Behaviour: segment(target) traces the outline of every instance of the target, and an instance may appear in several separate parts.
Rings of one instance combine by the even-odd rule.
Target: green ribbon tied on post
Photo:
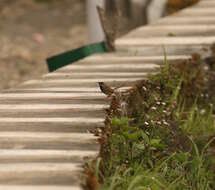
[[[103,42],[105,41],[93,44],[92,44],[82,47],[69,51],[53,56],[46,59],[46,60],[48,67],[49,72],[52,72],[62,67],[73,63],[86,57],[96,53],[101,53],[109,51],[107,50],[105,42]]]

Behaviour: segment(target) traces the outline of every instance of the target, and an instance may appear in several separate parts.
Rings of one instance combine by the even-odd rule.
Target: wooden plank
[[[90,111],[98,110],[100,111],[108,107],[107,105],[97,104],[23,104],[19,105],[9,104],[0,104],[0,111],[4,111],[8,110],[13,111],[11,110],[17,111],[21,111],[25,110],[27,111],[32,110],[30,111],[36,110],[40,111],[45,110],[72,110],[80,111],[82,110],[87,111],[92,110]]]
[[[172,36],[170,37],[179,36],[193,36],[191,37],[199,36],[203,37],[204,36],[214,36],[215,30],[215,22],[214,25],[205,25],[201,24],[197,25],[188,25],[190,24],[178,25],[174,24],[170,25],[171,24],[165,25],[164,23],[161,25],[157,25],[146,27],[141,28],[138,30],[124,37],[123,39],[130,38],[134,39],[135,41],[135,38],[146,37],[153,37]]]
[[[42,83],[42,81],[40,81],[37,83],[36,81],[32,81],[31,83],[25,84],[20,85],[21,88],[54,88],[63,88],[72,86],[73,87],[98,87],[98,83],[71,83],[64,83],[58,82],[60,83],[56,83],[53,81],[49,81],[45,83]],[[109,85],[109,86],[118,88],[119,87],[123,87],[132,86],[134,85],[140,80],[146,79],[146,77],[141,77],[141,79],[137,80],[136,79],[128,80],[116,80],[108,82],[104,80],[99,82],[104,82]],[[85,100],[86,102],[86,98],[84,97],[71,98],[67,97],[69,98],[62,98],[62,101],[75,101],[80,102],[80,100]],[[103,102],[107,101],[107,100],[103,98],[99,99],[101,98],[96,99],[96,98],[91,97],[87,100],[92,101],[99,102]],[[51,100],[52,99],[47,99],[43,98],[45,99],[40,99],[46,102]],[[59,100],[57,97],[55,100]],[[4,99],[5,102],[8,99]],[[53,98],[52,100],[54,100],[54,96]],[[1,103],[1,99],[0,97],[0,101]],[[27,93],[26,90],[25,93]],[[41,93],[43,93],[42,91]]]
[[[9,150],[5,149],[0,149],[0,163],[25,163],[29,162],[40,163],[45,162],[45,163],[49,162],[56,163],[62,162],[60,163],[70,163],[74,162],[76,163],[83,162],[85,158],[94,157],[98,154],[97,151],[84,150],[48,150],[38,149],[34,150],[30,149],[14,149]]]
[[[24,131],[35,132],[35,131],[40,132],[66,132],[81,133],[85,132],[85,133],[96,128],[100,127],[104,127],[104,117],[96,118],[83,117],[67,118],[63,117],[61,118],[57,118],[57,117],[53,118],[49,117],[50,118],[32,117],[22,118],[21,115],[18,117],[1,117],[0,120],[0,130],[1,132],[14,131],[20,131],[20,132]]]
[[[24,118],[22,117],[29,118],[70,118],[75,118],[79,117],[84,118],[90,118],[94,117],[99,118],[103,118],[105,117],[105,113],[104,109],[100,109],[102,110],[31,110],[33,111],[27,110],[18,110],[20,111],[14,110],[1,110],[0,112],[1,118],[6,117],[13,118],[11,117],[18,118]]]
[[[44,76],[45,79],[64,79],[62,78],[69,79],[94,79],[99,77],[108,78],[126,78],[141,77],[145,77],[149,74],[146,72],[136,72],[134,73],[130,72],[112,73],[93,72],[87,73],[89,72],[81,73],[73,73],[58,72],[50,74]]]
[[[211,1],[212,0],[208,1],[203,0],[202,2],[202,0],[198,3],[198,7],[205,8],[211,7],[215,7],[215,2],[213,0]]]
[[[24,83],[24,85],[40,84],[41,85],[53,84],[57,85],[62,84],[65,86],[66,84],[73,85],[81,86],[85,85],[89,86],[91,84],[94,86],[98,86],[98,82],[107,82],[111,83],[122,82],[126,83],[130,81],[135,81],[144,79],[144,77],[134,77],[132,78],[107,78],[89,79],[55,79],[37,80],[31,80]],[[70,97],[83,97],[88,96],[88,97],[92,96],[97,97],[104,97],[104,95],[100,93],[83,93],[79,94],[75,93],[61,93],[61,95],[69,98]],[[59,93],[51,93],[48,95],[58,97],[59,95]],[[0,99],[2,97],[4,97],[4,95],[0,95]],[[34,96],[32,92],[32,96]]]
[[[53,172],[64,171],[69,171],[73,172],[75,170],[80,170],[81,168],[80,164],[76,164],[64,163],[60,164],[56,163],[47,163],[43,164],[39,163],[34,163],[24,164],[26,163],[20,164],[22,163],[18,164],[19,163],[15,164],[0,164],[0,173],[2,173],[13,172],[22,174],[24,172],[48,172],[46,171]],[[0,176],[2,177],[1,174]]]
[[[215,14],[215,9],[214,7],[208,8],[210,7],[205,8],[197,7],[193,7],[191,8],[185,9],[181,11],[180,11],[178,15],[183,16],[193,16],[193,17],[197,15],[202,16],[214,16]]]
[[[157,55],[164,56],[164,52],[166,52],[167,57],[167,59],[169,55],[183,55],[186,53],[191,55],[192,54],[197,52],[201,54],[204,54],[209,51],[211,44],[192,45],[185,45],[187,46],[179,45],[154,45],[156,46],[135,45],[131,44],[133,45],[121,46],[121,45],[116,48],[120,51],[128,51],[131,53],[135,53],[139,55],[152,55],[156,54]]]
[[[2,91],[3,92],[9,93],[20,92],[33,92],[37,91],[42,93],[43,92],[57,92],[55,93],[62,92],[75,92],[80,93],[85,92],[89,93],[87,92],[93,92],[97,93],[102,91],[98,88],[98,86],[96,87],[50,87],[46,88],[48,87],[43,88],[45,87],[37,88],[26,88],[22,87],[22,88],[20,87],[12,89],[10,89]]]
[[[103,69],[114,68],[114,69],[119,68],[119,65],[121,69],[126,68],[127,68],[131,66],[130,64],[122,64],[118,65],[113,63],[108,63],[110,64],[101,64],[87,65],[87,68],[86,65],[80,64],[82,65],[77,65],[75,64],[67,66],[67,68],[69,68],[73,70],[78,70],[82,69],[83,71],[85,70],[89,71],[87,70]],[[147,69],[151,70],[149,69],[153,68],[157,66],[154,64],[142,64],[144,65],[137,66],[137,68]],[[134,66],[135,68],[135,65]]]
[[[12,98],[8,99],[0,99],[0,105],[3,104],[14,104],[12,105],[19,104],[41,104],[39,103],[44,104],[102,104],[109,105],[107,104],[111,101],[110,100],[106,98],[100,99],[93,99],[77,98],[73,99],[69,98],[63,98],[61,99],[57,98],[47,99],[49,98],[39,99],[19,99]],[[37,85],[33,86],[35,85],[31,86],[29,87],[34,87]],[[45,89],[45,86],[41,86],[44,87]]]
[[[126,69],[129,63],[130,65],[132,62],[139,63],[140,65],[140,61],[145,61],[141,63],[144,64],[144,68],[150,70],[153,65],[157,66],[156,65],[157,60],[158,62],[158,58],[155,56],[148,57],[147,55],[146,57],[135,55],[137,54],[129,54],[129,52],[124,53],[122,52],[115,52],[117,53],[112,53],[96,54],[91,56],[87,59],[84,59],[79,61],[74,65],[81,66],[84,68],[88,67],[92,69],[90,70],[85,70],[81,71],[78,67],[78,70],[77,71],[81,73],[88,72],[98,72],[96,71],[102,68],[100,67],[105,67],[106,69],[110,69],[111,66],[114,65],[114,67],[119,67],[116,65],[125,66]],[[104,60],[101,60],[100,56],[104,55]],[[57,72],[61,72],[61,69],[51,73],[50,74]],[[122,72],[121,70],[117,70],[118,73]],[[119,57],[123,58],[120,61]],[[70,64],[71,67],[74,64]],[[96,67],[94,70],[93,67]],[[103,71],[103,73],[107,73],[105,72]]]
[[[80,121],[81,122],[74,122],[76,123],[70,122],[72,123],[67,122],[63,123],[62,121],[61,123],[55,122],[38,122],[40,123],[32,122],[1,122],[0,125],[0,132],[4,131],[5,132],[9,132],[9,131],[13,132],[14,131],[19,132],[23,131],[30,132],[61,132],[74,133],[72,132],[79,133],[87,133],[87,132],[95,130],[96,128],[100,128],[104,127],[104,122],[88,123],[84,122],[84,123]]]
[[[43,92],[57,92],[55,93],[64,92],[75,92],[79,93],[86,92],[86,93],[90,92],[94,92],[97,93],[102,91],[97,87],[93,87],[89,88],[85,87],[54,87],[48,87],[42,88],[42,87],[40,88],[24,88],[10,89],[3,92],[9,93],[20,92],[38,92],[42,93]],[[127,90],[131,87],[122,87],[117,90],[123,91]],[[59,71],[60,74],[67,75],[66,73],[60,73]],[[58,75],[57,72],[56,74]]]
[[[56,105],[48,104],[20,104],[16,105],[12,104],[1,104],[0,107],[0,113],[1,117],[38,117],[43,118],[50,117],[48,118],[59,117],[63,117],[61,118],[70,117],[84,117],[89,118],[94,117],[101,118],[105,117],[105,114],[104,109],[109,107],[101,104],[94,105],[92,104],[84,104],[86,105],[80,104],[70,104],[72,105],[64,104],[54,104]]]
[[[158,22],[157,21],[155,26],[164,25],[174,25],[178,26],[183,25],[188,25],[186,24],[192,25],[190,26],[204,24],[209,26],[210,25],[215,25],[215,18],[210,16],[200,16],[196,15],[196,17],[191,17],[187,16],[181,17],[165,17],[161,19]]]
[[[1,139],[0,144],[0,149],[34,149],[55,150],[92,150],[90,151],[96,150],[98,151],[97,137],[90,133],[78,133],[72,132],[74,133],[60,132],[31,132],[17,131],[1,131],[0,136]],[[28,121],[28,117],[26,120]]]
[[[198,45],[207,44],[209,45],[215,42],[215,38],[214,36],[206,37],[198,36],[194,36],[196,37],[157,37],[139,38],[122,38],[117,40],[116,42],[116,46],[138,46],[159,46],[164,45],[166,46],[170,45],[181,46]]]
[[[62,186],[46,185],[42,185],[44,186],[38,185],[34,186],[30,185],[0,185],[0,189],[5,190],[82,190],[82,188],[77,186]]]
[[[82,170],[79,164],[69,163],[18,163],[14,164],[8,163],[10,164],[0,164],[0,183],[5,184],[11,184],[9,185],[16,184],[21,184],[42,185],[44,184],[49,185],[53,184],[54,185],[58,185],[62,184],[67,185],[78,185],[79,181],[78,177],[78,173]]]
[[[154,66],[149,69],[146,69],[140,65],[135,66],[135,62],[133,65],[130,61],[130,65],[129,63],[128,66],[121,69],[121,72],[129,72],[133,73],[138,72],[143,72],[143,73],[148,72],[152,72],[156,69],[157,63],[155,67]],[[103,68],[97,69],[93,69],[91,70],[92,69],[86,70],[86,71],[90,73],[91,72],[93,73],[98,72],[115,73],[119,72],[120,68],[120,64],[119,64],[115,66],[119,67],[117,68],[111,68],[111,67],[107,69]],[[59,72],[76,73],[74,72],[79,73],[84,72],[80,70],[74,70],[68,66],[66,66],[64,67],[57,72]],[[97,78],[102,80],[102,78],[108,78],[106,77],[101,77],[99,78],[95,76],[95,78]],[[110,77],[113,79],[114,81],[114,77]],[[134,53],[136,52],[131,52]],[[85,86],[88,87],[90,86]],[[87,66],[86,67],[87,69]]]
[[[53,99],[58,99],[71,98],[69,99],[76,98],[83,98],[87,99],[94,98],[105,98],[106,96],[102,93],[101,92],[95,93],[89,93],[91,92],[85,93],[74,93],[70,92],[72,93],[1,93],[0,95],[0,99],[17,99],[15,100],[22,99],[50,99],[55,98]],[[49,80],[51,81],[46,81],[46,83],[64,83],[64,80],[58,80],[60,81],[54,80]],[[45,82],[43,81],[32,81],[32,83],[37,83],[37,84]],[[68,83],[71,81],[67,81]]]
[[[94,124],[98,123],[102,123],[104,122],[104,118],[88,118],[83,117],[66,118],[67,117],[56,118],[58,117],[54,118],[21,118],[22,117],[17,118],[1,117],[0,118],[0,122],[5,123],[38,123],[59,123],[57,124],[64,123],[74,123],[72,124],[79,123],[83,123],[81,124],[89,123]],[[1,133],[0,135],[1,137]]]
[[[37,140],[41,142],[41,141],[46,142],[54,141],[69,142],[78,142],[80,143],[85,142],[89,142],[93,140],[93,141],[97,139],[93,134],[79,133],[59,133],[51,132],[53,133],[43,132],[20,132],[1,132],[0,135],[1,141],[5,140],[9,141],[9,139],[13,139],[13,141],[37,141]],[[25,119],[28,121],[28,118]],[[0,118],[1,120],[3,119],[1,118]],[[20,121],[19,119],[18,123]]]
[[[14,109],[12,110],[8,109],[4,109],[0,110],[0,113],[1,117],[13,117],[17,118],[21,117],[29,118],[33,117],[46,118],[70,118],[68,117],[75,118],[85,118],[83,117],[90,118],[103,118],[105,117],[105,113],[104,108],[95,110],[85,109],[42,109],[31,109],[33,110],[27,109]]]
[[[149,56],[146,55],[144,56],[136,54],[129,54],[129,52],[125,53],[121,53],[115,52],[117,53],[110,53],[102,55],[98,54],[91,56],[87,59],[86,59],[81,62],[83,65],[83,63],[87,64],[87,67],[90,64],[103,64],[104,62],[111,63],[119,64],[128,62],[132,64],[132,65],[137,63],[146,64],[151,64],[155,66],[156,67],[155,63],[157,64],[163,61],[164,60],[164,56],[157,55]],[[190,58],[190,55],[185,54],[183,55],[172,55],[168,56],[168,60],[170,61],[174,61],[183,59],[187,59]],[[127,35],[126,35],[122,38],[126,38]],[[120,71],[121,73],[121,70]]]
[[[114,70],[117,72],[119,72],[119,69],[121,72],[125,72],[123,71],[131,68],[131,64],[113,64],[109,63],[111,64],[102,64],[84,65],[69,65],[59,70],[60,71],[62,71],[66,69],[70,71],[71,72],[77,71],[81,72],[85,71],[90,72],[108,72]],[[140,70],[138,69],[143,69],[145,72],[148,71],[152,70],[158,65],[154,64],[143,64],[141,65],[132,65],[133,69]],[[74,66],[76,67],[73,67]]]

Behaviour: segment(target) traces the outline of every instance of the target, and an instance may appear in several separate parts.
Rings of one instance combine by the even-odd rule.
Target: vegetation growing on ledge
[[[149,80],[142,81],[130,90],[124,93],[116,92],[112,95],[112,102],[110,107],[107,111],[106,127],[100,133],[100,142],[101,146],[100,155],[93,163],[89,164],[86,170],[88,178],[85,188],[92,190],[156,190],[164,189],[173,190],[211,190],[215,189],[215,125],[214,120],[215,96],[215,55],[202,60],[198,54],[194,54],[192,59],[180,62],[173,65],[167,63],[166,59],[158,74],[149,76]]]

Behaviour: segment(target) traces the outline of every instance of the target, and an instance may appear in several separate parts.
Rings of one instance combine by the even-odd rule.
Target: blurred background
[[[0,0],[0,85],[0,89],[6,89],[15,86],[23,81],[39,77],[43,74],[48,72],[45,61],[47,57],[57,54],[61,52],[82,46],[88,43],[87,18],[87,0]],[[116,7],[121,9],[120,20],[120,24],[118,34],[119,37],[137,26],[153,22],[158,18],[176,11],[198,1],[199,0],[108,0],[105,4],[107,12],[112,14],[116,11]],[[93,1],[95,0],[88,0],[88,3]]]

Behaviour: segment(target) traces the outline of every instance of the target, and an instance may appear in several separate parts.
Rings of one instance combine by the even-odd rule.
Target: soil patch
[[[86,18],[85,12],[85,4],[83,0],[63,0],[59,1],[55,0],[2,0],[0,3],[0,17],[1,21],[0,26],[0,66],[1,64],[0,73],[0,89],[4,89],[13,87],[23,81],[39,77],[43,74],[48,72],[45,61],[46,58],[57,53],[78,47],[87,43],[87,30],[85,18]]]

